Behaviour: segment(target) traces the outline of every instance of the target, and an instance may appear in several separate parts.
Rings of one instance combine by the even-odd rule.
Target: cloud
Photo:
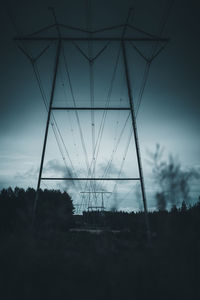
[[[118,175],[120,171],[120,169],[112,162],[105,162],[107,161],[104,162],[99,164],[98,167],[99,171],[103,172],[104,173],[107,169],[107,173],[109,176],[118,177]],[[120,173],[122,177],[123,175],[124,177],[124,173],[123,171]]]
[[[39,168],[37,168],[33,166],[32,167],[27,170],[28,171],[22,172],[18,172],[14,175],[14,179],[22,180],[26,180],[29,179],[34,180],[32,179],[36,180],[37,177],[39,172]]]
[[[73,178],[73,173],[70,167],[64,165],[60,163],[57,159],[52,159],[54,160],[50,160],[45,164],[44,169],[44,173],[54,173],[59,174],[64,176],[62,177]]]
[[[43,172],[43,177],[63,177],[71,178],[75,177],[71,168],[67,166],[67,167],[60,163],[58,160],[54,159],[55,160],[50,160],[44,165]],[[39,167],[37,167],[31,166],[27,171],[23,172],[16,172],[14,176],[15,181],[20,182],[24,182],[24,186],[25,184],[26,186],[28,181],[28,185],[32,185],[29,183],[35,182],[36,185],[39,173]],[[61,184],[59,183],[61,182],[56,182],[56,186],[59,188],[64,188],[62,189],[71,188],[75,186],[73,179],[72,181],[68,181]]]

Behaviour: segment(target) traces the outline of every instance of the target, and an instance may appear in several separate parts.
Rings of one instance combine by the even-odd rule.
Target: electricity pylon
[[[47,142],[51,115],[56,110],[70,110],[79,111],[77,110],[99,111],[112,110],[110,111],[121,110],[129,111],[131,115],[132,127],[134,139],[139,173],[139,177],[133,178],[134,177],[126,178],[115,178],[113,177],[103,178],[104,181],[111,180],[139,181],[141,186],[142,197],[144,209],[145,219],[148,237],[150,238],[150,231],[147,213],[147,204],[144,181],[138,135],[137,129],[135,109],[134,105],[129,72],[129,64],[127,54],[127,43],[132,42],[156,43],[161,42],[167,43],[169,39],[167,38],[162,38],[148,33],[135,27],[129,23],[132,9],[130,9],[125,24],[116,26],[108,27],[93,31],[61,24],[57,20],[54,10],[51,8],[54,18],[55,23],[39,30],[27,36],[16,37],[14,40],[19,43],[35,42],[38,43],[39,41],[46,42],[55,42],[57,46],[54,65],[53,81],[52,82],[48,112],[41,159],[38,179],[36,196],[33,211],[33,219],[34,221],[39,194],[40,185],[42,180],[64,180],[91,181],[102,180],[102,178],[96,177],[91,178],[79,177],[67,177],[63,178],[57,177],[42,177],[43,168]],[[93,42],[97,43],[102,41],[117,42],[120,44],[122,52],[125,77],[126,81],[126,87],[128,94],[128,99],[129,107],[59,107],[53,106],[53,102],[55,94],[55,89],[60,59],[62,44],[66,42]],[[113,30],[114,29],[122,29],[122,33],[117,37],[110,36],[100,37],[96,36],[96,33]],[[68,29],[72,29],[84,35],[77,37],[65,36],[60,32],[63,28]],[[141,33],[141,37],[126,37],[127,28],[135,29],[137,32]],[[40,34],[51,28],[56,28],[57,32],[57,36],[40,36]],[[42,56],[46,49],[46,48],[41,52],[35,60],[28,54],[25,48],[20,46],[20,48],[33,64],[38,57]],[[134,46],[137,52],[144,58],[146,57]],[[163,47],[153,56],[157,56]],[[87,38],[84,34],[88,34]]]

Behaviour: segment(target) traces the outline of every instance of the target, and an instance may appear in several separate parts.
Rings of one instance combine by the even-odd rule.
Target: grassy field
[[[192,300],[200,299],[200,202],[188,209],[184,204],[181,209],[173,208],[171,212],[165,211],[152,212],[148,214],[151,228],[152,240],[151,247],[147,242],[144,219],[144,213],[108,212],[97,221],[111,229],[98,234],[87,232],[70,232],[71,227],[76,228],[73,215],[73,208],[71,200],[66,194],[55,191],[41,191],[41,200],[40,208],[37,212],[37,218],[34,230],[31,230],[31,209],[35,191],[30,188],[26,191],[18,189],[13,190],[9,189],[1,191],[0,198],[0,239],[1,243],[0,252],[0,300],[19,299],[23,300],[76,299],[133,299],[137,300],[150,299],[167,300],[171,299]]]
[[[14,234],[2,237],[2,244],[0,253],[1,277],[1,299],[96,299],[199,299],[200,291],[199,281],[200,259],[200,241],[198,236],[182,232],[178,235],[157,237],[153,239],[153,246],[149,247],[144,239],[139,240],[135,238],[132,232],[114,234],[107,232],[97,235],[88,233],[52,232]]]

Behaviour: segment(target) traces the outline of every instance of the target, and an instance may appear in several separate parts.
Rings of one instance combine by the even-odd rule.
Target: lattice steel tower
[[[110,111],[127,111],[130,115],[132,126],[132,131],[134,139],[136,155],[139,173],[139,177],[131,177],[127,178],[121,177],[104,177],[103,180],[110,180],[115,181],[119,180],[132,181],[140,181],[147,230],[149,233],[149,227],[147,215],[147,205],[142,166],[136,122],[136,114],[131,87],[130,70],[127,53],[127,46],[131,46],[146,62],[146,73],[148,73],[149,67],[154,58],[158,55],[168,41],[168,39],[155,36],[137,28],[129,23],[130,17],[133,9],[130,9],[125,24],[93,30],[89,27],[86,29],[60,24],[57,19],[54,9],[50,8],[54,18],[54,24],[41,29],[27,36],[16,37],[15,40],[22,51],[31,61],[41,92],[42,90],[36,66],[37,61],[49,48],[51,43],[56,44],[56,50],[49,104],[45,103],[48,113],[47,119],[39,172],[36,197],[34,204],[33,214],[33,218],[35,217],[41,181],[46,180],[62,180],[95,182],[101,180],[101,177],[95,177],[95,146],[94,111],[103,111],[103,113]],[[49,128],[52,124],[54,134],[57,126],[54,113],[61,110],[74,111],[78,122],[78,111],[91,111],[93,153],[91,165],[86,158],[86,165],[88,165],[88,177],[78,177],[75,171],[74,175],[63,178],[59,177],[42,177],[44,165],[44,161],[48,137]],[[88,62],[90,66],[90,81],[91,99],[90,106],[78,106],[72,93],[72,101],[73,105],[69,106],[55,106],[54,101],[56,85],[63,47],[64,43],[71,43]],[[97,107],[94,104],[94,92],[92,89],[92,69],[94,62],[112,43],[119,46],[121,52],[123,65],[123,71],[125,75],[125,82],[128,99],[128,105],[124,106],[111,106],[106,103]],[[136,45],[137,42],[144,43],[155,43],[157,46],[151,57],[146,57]],[[43,42],[47,44],[41,52],[34,57],[27,50],[26,46],[29,42],[34,43]],[[92,56],[92,45],[98,43],[106,42],[106,45],[99,50],[96,55]],[[89,56],[77,43],[88,44]],[[56,35],[43,34],[54,28],[56,29]],[[63,32],[63,30],[73,30],[76,34],[72,36]],[[109,33],[116,29],[121,32],[114,36],[110,36]],[[127,29],[133,30],[134,34],[127,36]],[[69,77],[69,88],[72,92],[71,82]],[[96,188],[94,183],[93,187],[94,193]]]

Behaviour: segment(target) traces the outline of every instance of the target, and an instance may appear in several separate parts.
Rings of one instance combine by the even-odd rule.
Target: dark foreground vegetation
[[[94,216],[90,215],[83,219],[84,227],[88,226],[86,222],[92,222],[107,229],[120,230],[118,234],[108,230],[100,234],[93,234],[86,232],[69,232],[70,228],[77,226],[73,217],[73,207],[72,202],[68,194],[57,191],[41,191],[34,230],[30,227],[33,201],[35,194],[34,189],[23,190],[18,188],[14,190],[9,189],[0,191],[0,215],[1,237],[0,260],[0,299],[26,299],[30,300],[63,299],[151,299],[167,300],[172,299],[200,299],[200,202],[188,209],[183,203],[181,210],[174,207],[171,212],[161,211],[149,213],[152,235],[152,246],[147,245],[143,213],[132,214],[116,212],[109,212],[105,215]]]

